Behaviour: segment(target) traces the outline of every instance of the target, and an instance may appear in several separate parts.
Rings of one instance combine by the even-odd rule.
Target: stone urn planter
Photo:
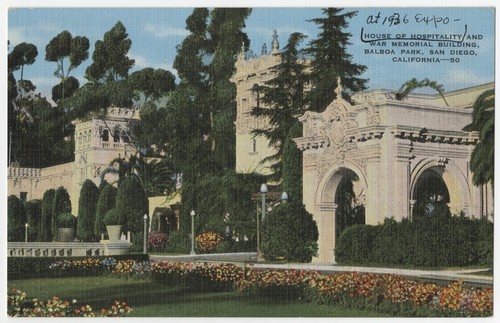
[[[70,242],[74,240],[74,228],[58,228],[58,240],[61,242]]]
[[[107,230],[110,242],[120,241],[121,231],[122,226],[120,225],[106,225]]]

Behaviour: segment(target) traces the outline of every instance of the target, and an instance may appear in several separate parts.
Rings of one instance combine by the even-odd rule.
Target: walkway
[[[256,252],[249,253],[236,253],[214,254],[186,255],[173,256],[153,255],[149,256],[151,260],[184,261],[195,261],[224,262],[243,263],[247,265],[251,264],[254,268],[273,269],[317,270],[324,273],[339,272],[367,272],[379,274],[392,274],[399,275],[423,281],[445,281],[445,282],[462,280],[467,283],[477,286],[493,287],[493,277],[474,274],[486,271],[489,269],[447,270],[426,270],[408,269],[388,268],[368,267],[346,266],[331,264],[300,263],[278,264],[274,264],[262,262],[256,262]]]

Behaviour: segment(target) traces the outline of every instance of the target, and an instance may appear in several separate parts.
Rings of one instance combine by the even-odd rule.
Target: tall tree
[[[179,145],[171,147],[173,155],[182,155],[186,149],[200,150],[199,156],[193,155],[195,159],[200,158],[207,149],[206,162],[199,164],[197,160],[189,160],[187,164],[196,176],[204,172],[216,173],[226,168],[232,168],[234,163],[234,137],[235,85],[228,81],[234,71],[234,65],[242,43],[247,47],[249,42],[246,34],[241,31],[245,26],[244,22],[251,10],[246,8],[220,8],[210,11],[205,8],[196,8],[186,21],[186,27],[190,33],[178,47],[174,67],[178,71],[181,81],[178,91],[183,94],[179,98],[182,105],[177,107],[176,111],[172,111],[172,118],[166,117],[172,124],[173,133],[184,133],[176,119],[182,119],[182,126],[192,125],[191,134],[187,136],[174,138],[179,141]],[[191,168],[198,165],[204,165],[202,169]],[[190,177],[189,170],[186,175],[186,179]]]
[[[52,211],[52,238],[54,239],[58,237],[58,216],[62,213],[71,213],[71,201],[68,193],[66,189],[61,186],[55,190]]]
[[[484,92],[478,97],[473,107],[473,121],[463,129],[466,131],[479,131],[479,142],[473,150],[471,159],[470,168],[473,174],[473,181],[475,185],[485,184],[494,182],[494,148],[495,96],[495,90],[491,89]]]
[[[26,211],[26,218],[27,218],[26,222],[29,226],[29,234],[28,232],[29,241],[37,241],[40,230],[41,222],[41,200],[34,199],[23,203]]]
[[[98,188],[91,180],[86,179],[83,184],[80,191],[79,201],[79,205],[77,221],[77,226],[76,237],[84,241],[94,241],[94,227],[96,219],[96,209],[98,197]]]
[[[103,40],[98,40],[95,44],[95,49],[92,56],[93,62],[86,70],[85,77],[90,81],[84,85],[68,100],[64,104],[65,108],[71,112],[71,119],[88,117],[92,113],[102,118],[106,116],[108,108],[112,105],[123,107],[131,107],[133,103],[134,95],[127,80],[129,71],[135,61],[127,56],[132,43],[127,34],[124,26],[119,20],[112,29],[104,34]]]
[[[52,218],[53,218],[52,214],[53,206],[55,191],[54,189],[50,189],[45,191],[42,199],[41,210],[41,218],[40,229],[38,237],[38,241],[47,242],[52,240]]]
[[[302,124],[297,121],[291,128],[286,138],[283,150],[283,176],[282,187],[283,191],[287,192],[290,201],[303,202],[303,174],[302,167],[303,163],[302,158],[302,153],[292,139],[302,136]]]
[[[57,63],[57,68],[54,74],[60,81],[60,83],[52,88],[52,99],[56,102],[72,95],[79,88],[79,82],[75,77],[69,76],[69,73],[87,59],[89,54],[89,42],[88,38],[79,36],[73,37],[69,31],[65,30],[52,39],[46,46],[46,53],[45,57],[46,61]],[[69,61],[69,65],[65,68],[65,62]]]
[[[335,96],[334,90],[337,86],[337,77],[341,77],[343,87],[348,91],[344,91],[345,99],[348,99],[351,93],[366,89],[366,85],[367,79],[358,78],[366,70],[366,66],[358,64],[352,63],[352,55],[348,53],[349,40],[352,35],[344,31],[349,25],[348,20],[357,15],[356,11],[343,12],[343,8],[326,8],[321,10],[323,11],[324,17],[309,20],[318,25],[320,32],[317,38],[311,41],[308,46],[306,53],[312,57],[311,70],[311,81],[312,87],[309,93],[310,110],[320,112],[324,110],[333,100]]]
[[[26,218],[26,212],[23,205],[22,201],[18,197],[14,195],[10,195],[8,198],[7,208],[8,212],[8,241],[18,241],[16,242],[24,241],[24,237]]]
[[[115,207],[116,191],[117,189],[104,180],[99,189],[99,195],[97,204],[96,209],[96,216],[94,228],[94,232],[95,236],[99,237],[103,234],[106,233],[106,229],[104,221],[104,217],[106,213]]]
[[[254,87],[254,91],[258,91],[261,99],[262,106],[253,107],[250,113],[253,116],[259,118],[266,118],[268,121],[268,127],[264,129],[254,129],[253,135],[263,135],[269,142],[269,146],[276,148],[276,153],[263,159],[263,163],[271,162],[270,168],[272,172],[270,176],[270,180],[280,181],[282,178],[282,159],[285,140],[292,126],[297,122],[296,117],[304,113],[307,102],[305,96],[304,88],[308,80],[308,76],[305,72],[305,67],[301,50],[299,50],[299,44],[307,37],[300,33],[292,33],[289,37],[288,42],[281,53],[281,62],[275,66],[271,70],[276,76],[263,85]]]

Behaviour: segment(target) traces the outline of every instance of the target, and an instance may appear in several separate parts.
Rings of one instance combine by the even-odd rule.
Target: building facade
[[[352,98],[353,104],[342,99],[342,85],[335,89],[337,98],[322,113],[308,112],[299,118],[303,125],[303,136],[294,140],[303,153],[303,201],[308,211],[313,214],[319,230],[319,255],[313,261],[321,263],[331,263],[335,261],[334,253],[336,237],[339,233],[337,214],[340,192],[345,186],[346,180],[352,180],[355,197],[353,204],[363,210],[363,222],[367,224],[380,224],[387,218],[399,220],[413,217],[424,192],[434,194],[431,198],[445,202],[453,214],[463,213],[473,217],[487,216],[493,220],[493,191],[491,185],[473,186],[469,165],[472,151],[478,141],[478,133],[467,133],[462,130],[472,119],[472,107],[477,97],[485,91],[494,87],[494,82],[482,85],[445,93],[444,97],[437,95],[412,94],[403,100],[396,100],[394,90],[373,90],[355,94]],[[259,105],[259,96],[252,90],[255,85],[262,85],[273,77],[270,69],[280,63],[279,49],[273,46],[273,53],[245,60],[241,53],[236,66],[236,72],[232,79],[237,88],[236,140],[237,144],[236,167],[237,172],[270,174],[268,166],[260,161],[276,152],[263,136],[253,136],[252,129],[268,127],[265,118],[255,118],[249,115],[250,108]]]

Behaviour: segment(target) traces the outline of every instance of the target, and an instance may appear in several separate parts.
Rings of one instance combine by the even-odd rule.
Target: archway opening
[[[414,218],[430,216],[434,215],[438,213],[449,212],[450,194],[447,186],[443,178],[443,169],[438,167],[434,167],[424,171],[417,181],[414,189],[413,198],[415,201],[415,205],[412,216]]]
[[[335,204],[337,205],[335,215],[336,241],[342,232],[342,231],[351,226],[357,224],[365,224],[364,192],[364,188],[355,172],[346,168],[342,168],[334,175],[341,176],[335,194]]]

